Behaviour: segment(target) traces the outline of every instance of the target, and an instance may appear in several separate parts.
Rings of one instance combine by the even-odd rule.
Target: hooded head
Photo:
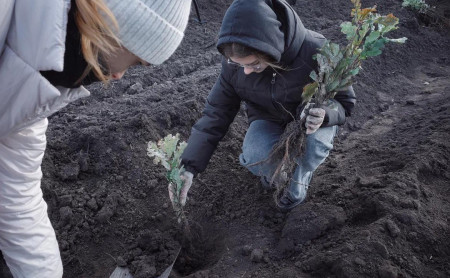
[[[219,52],[221,44],[233,43],[237,43],[254,49],[268,55],[276,62],[282,65],[289,65],[296,56],[305,37],[306,30],[300,19],[292,8],[284,0],[235,0],[228,9],[224,17],[219,35],[219,39],[217,45]]]

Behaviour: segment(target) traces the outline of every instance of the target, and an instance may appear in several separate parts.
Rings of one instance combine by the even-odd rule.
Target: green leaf
[[[179,138],[179,134],[173,135],[169,134],[163,139],[158,141],[158,145],[153,142],[148,142],[147,155],[154,158],[153,162],[156,164],[161,164],[167,171],[167,177],[170,182],[180,187],[182,183],[180,177],[180,172],[184,169],[180,165],[181,163],[180,158],[183,152],[187,145],[186,142],[180,142],[178,145]]]
[[[318,87],[318,83],[317,82],[313,82],[306,85],[303,89],[302,97],[303,101],[303,103],[305,103],[311,100],[311,99],[314,95],[316,92]]]
[[[365,59],[369,57],[373,57],[381,54],[382,53],[381,49],[382,50],[387,40],[386,38],[381,38],[372,43],[364,46],[364,49],[362,53],[361,54],[361,59]]]
[[[325,56],[321,54],[317,54],[317,60],[319,67],[319,75],[323,73],[329,72],[333,69],[330,66],[330,64]]]
[[[318,54],[316,55],[321,55],[323,56],[322,60],[324,58],[330,60],[333,55],[331,47],[331,46],[328,42],[320,49],[320,53],[322,54]]]
[[[353,76],[355,76],[359,73],[360,69],[359,67],[357,68],[356,68],[350,71],[349,73]]]
[[[374,49],[367,51],[362,51],[364,52],[360,55],[365,59],[369,57],[374,57],[379,55],[383,52],[379,49]]]
[[[171,158],[176,149],[177,144],[179,139],[179,135],[177,134],[174,136],[173,137],[170,133],[169,135],[167,135],[161,143],[161,148],[166,154],[168,158]]]
[[[326,85],[326,90],[327,92],[331,92],[333,91],[339,86],[340,82],[339,80],[335,80],[330,83]]]
[[[365,42],[365,46],[367,43],[367,45],[373,42],[379,38],[381,34],[379,31],[373,31],[375,32],[372,32],[366,37]]]
[[[185,148],[187,147],[187,143],[186,142],[182,142],[178,145],[177,149],[174,154],[174,161],[175,159],[178,163],[179,165],[179,162],[178,162],[180,158],[183,153]]]
[[[318,79],[318,76],[316,72],[314,71],[313,70],[310,74],[310,78],[315,81],[319,80]]]
[[[406,37],[401,37],[403,38],[393,39],[386,38],[387,41],[397,43],[405,43],[407,39]]]
[[[352,63],[352,59],[346,57],[342,57],[342,58],[337,65],[333,71],[333,74],[337,76],[339,76],[343,74],[343,73],[346,69]]]
[[[341,87],[345,87],[349,86],[347,84],[351,83],[352,77],[352,75],[349,76],[345,78],[340,81],[338,86],[335,88]]]
[[[347,39],[347,40],[351,40],[355,37],[357,29],[357,26],[352,25],[352,23],[350,22],[344,22],[340,25],[341,29],[341,32],[345,34]]]
[[[335,43],[331,43],[330,46],[332,52],[332,56],[335,57],[337,57],[339,54],[340,47],[339,45]]]
[[[358,37],[357,41],[361,41],[367,34],[369,30],[369,24],[364,24],[363,26],[362,24],[360,31],[358,33],[359,35],[359,39]]]

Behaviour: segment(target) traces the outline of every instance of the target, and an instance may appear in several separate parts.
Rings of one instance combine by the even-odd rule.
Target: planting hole
[[[173,269],[182,276],[186,276],[201,270],[206,269],[218,262],[222,255],[225,245],[225,236],[223,232],[217,228],[211,226],[210,224],[203,226],[197,224],[195,225],[191,225],[191,240],[185,239],[182,245],[182,249],[176,261]]]

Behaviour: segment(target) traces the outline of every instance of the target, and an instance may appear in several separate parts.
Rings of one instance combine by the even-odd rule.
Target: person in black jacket
[[[204,170],[219,142],[225,135],[229,127],[240,108],[241,102],[245,103],[250,124],[243,143],[240,163],[254,174],[260,176],[263,186],[268,186],[276,166],[269,163],[256,163],[267,159],[273,146],[277,143],[287,124],[299,115],[301,108],[303,87],[312,81],[309,76],[310,72],[317,69],[318,65],[313,56],[325,42],[325,38],[321,35],[305,28],[295,11],[284,0],[235,0],[226,12],[219,35],[217,47],[223,56],[221,72],[207,99],[202,116],[193,127],[187,146],[181,158],[186,171],[181,175],[184,182],[179,201],[184,205],[193,177]],[[337,92],[335,98],[319,108],[310,109],[307,118],[307,148],[302,157],[298,157],[298,166],[290,181],[289,185],[277,203],[281,210],[288,210],[301,203],[304,199],[314,170],[325,160],[333,146],[333,140],[339,125],[344,124],[346,117],[350,115],[355,103],[355,95],[351,86],[347,90]]]

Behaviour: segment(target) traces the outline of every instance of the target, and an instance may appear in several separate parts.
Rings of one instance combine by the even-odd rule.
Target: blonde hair
[[[107,6],[103,0],[75,0],[77,9],[75,15],[75,21],[81,36],[81,50],[84,58],[88,65],[83,74],[76,83],[80,83],[89,73],[92,70],[98,79],[106,83],[108,80],[108,76],[104,73],[106,70],[100,61],[100,52],[107,55],[115,52],[121,45],[119,38],[117,36],[119,29],[115,16]]]

